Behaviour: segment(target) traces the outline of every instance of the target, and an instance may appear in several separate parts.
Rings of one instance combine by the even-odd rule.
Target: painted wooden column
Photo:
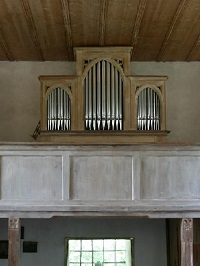
[[[8,222],[8,239],[9,243],[8,258],[8,266],[20,266],[20,219],[18,218],[10,218]]]
[[[193,266],[193,219],[182,219],[181,224],[181,266]]]

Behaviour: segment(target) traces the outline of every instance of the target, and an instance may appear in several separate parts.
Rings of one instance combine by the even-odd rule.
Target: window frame
[[[135,241],[134,243],[134,238],[130,237],[132,238],[123,237],[125,238],[113,238],[109,237],[101,238],[93,237],[95,238],[89,238],[85,237],[83,238],[79,238],[73,237],[75,238],[69,237],[65,237],[64,242],[64,250],[65,260],[65,264],[63,265],[68,266],[69,264],[68,265],[69,249],[69,240],[110,240],[122,240],[122,239],[126,240],[130,240],[130,248],[131,258],[131,262],[129,266],[133,266],[135,265],[134,260],[134,247]],[[125,263],[124,265],[126,265]]]

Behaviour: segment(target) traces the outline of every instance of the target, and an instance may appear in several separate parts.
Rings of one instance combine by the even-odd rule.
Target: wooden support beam
[[[193,266],[193,219],[182,219],[181,224],[181,262],[181,266]]]
[[[10,218],[8,222],[8,239],[9,243],[8,258],[8,266],[20,266],[20,219],[18,218]]]

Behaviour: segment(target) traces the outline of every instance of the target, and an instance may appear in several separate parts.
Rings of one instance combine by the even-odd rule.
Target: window
[[[66,255],[66,266],[76,266],[80,265],[89,266],[100,266],[104,265],[113,266],[120,266],[124,265],[131,266],[133,265],[133,239],[65,239]]]

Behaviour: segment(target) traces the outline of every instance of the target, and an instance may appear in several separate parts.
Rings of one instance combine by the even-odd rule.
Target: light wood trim
[[[193,219],[182,219],[181,224],[181,266],[193,266]]]
[[[74,130],[76,129],[76,123],[77,103],[76,97],[77,83],[77,78],[74,76],[39,76],[39,78],[41,85],[41,100],[40,98],[41,104],[40,102],[41,108],[41,130],[47,130],[47,97],[50,92],[55,88],[60,87],[67,91],[71,101],[71,129]],[[67,87],[71,87],[72,91],[69,91]]]
[[[132,117],[131,118],[132,123],[131,124],[131,129],[133,130],[137,130],[137,97],[140,92],[146,87],[149,87],[154,89],[157,93],[160,99],[161,107],[160,111],[161,113],[161,130],[166,130],[166,93],[165,88],[166,80],[169,78],[166,76],[136,76],[132,77],[128,77],[130,78],[131,86],[131,105],[130,105]]]
[[[18,218],[9,218],[8,223],[9,221],[8,228],[8,239],[9,243],[8,256],[8,266],[20,266],[20,233],[21,229],[20,224],[20,219]]]
[[[163,142],[169,131],[141,131],[135,130],[137,131],[133,131],[127,130],[129,131],[107,131],[109,132],[103,131],[72,131],[66,132],[54,131],[48,132],[50,131],[42,131],[38,139],[39,141],[44,142],[50,142],[74,145],[117,145],[129,144],[140,143],[152,143]]]

